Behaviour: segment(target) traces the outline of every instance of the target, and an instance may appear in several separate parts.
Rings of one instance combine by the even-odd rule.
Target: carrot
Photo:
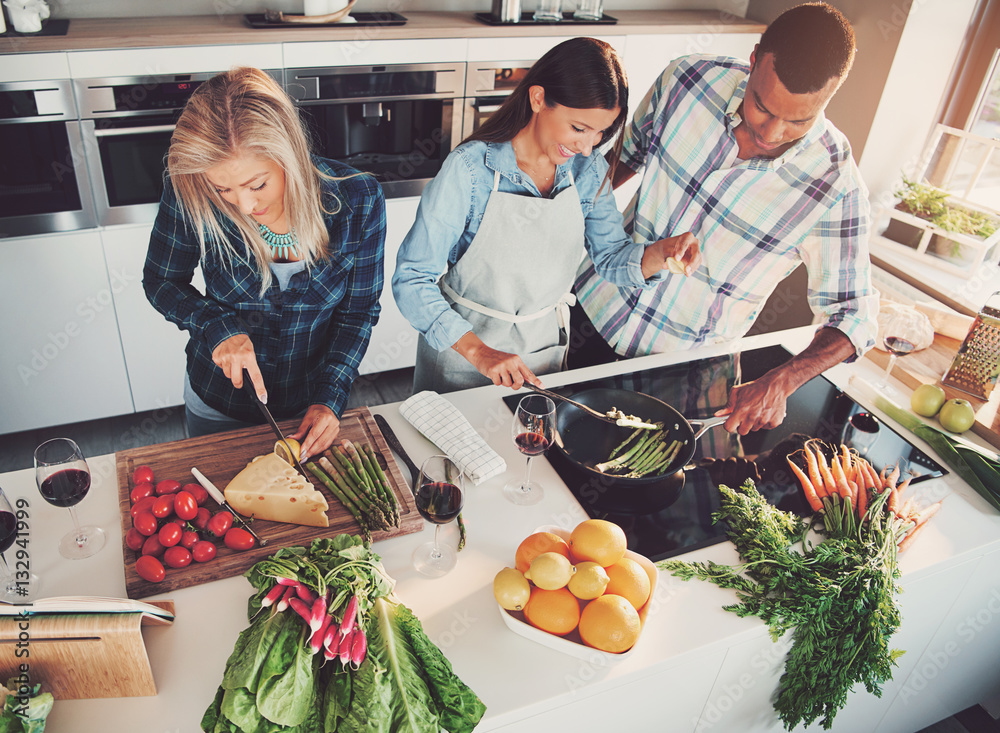
[[[852,456],[851,451],[847,446],[842,444],[841,447],[841,461],[843,465],[843,469],[845,476],[848,481],[856,481],[856,466]]]
[[[895,515],[899,516],[899,495],[897,487],[894,485],[889,488],[890,493],[887,502],[887,507],[888,511]]]
[[[913,517],[913,521],[916,523],[916,527],[920,527],[930,519],[940,508],[943,500],[924,508]]]
[[[904,518],[909,519],[914,506],[914,498],[909,496],[899,509],[897,516]],[[899,490],[897,488],[897,495],[899,494]]]
[[[856,499],[853,495],[848,484],[839,456],[834,456],[830,466],[831,474],[835,483],[837,490],[840,495],[852,508],[856,508]]]
[[[911,530],[902,540],[899,544],[897,549],[898,553],[904,551],[912,542],[914,538],[918,533],[927,524],[925,523],[918,526]]]
[[[862,484],[854,484],[855,491],[857,499],[857,516],[862,519],[866,512],[868,503],[868,489]]]
[[[895,487],[895,486],[900,474],[900,469],[898,463],[897,463],[888,474],[884,479],[883,483],[891,487]],[[887,466],[884,471],[888,470]]]
[[[884,488],[884,484],[878,472],[876,472],[871,462],[865,461],[867,471],[872,481],[872,488],[880,492]]]
[[[829,495],[825,490],[816,459],[807,446],[802,448],[805,455],[807,467],[809,474],[810,481],[814,488],[815,492],[820,499],[824,498]]]
[[[828,495],[839,494],[837,487],[823,452],[820,448],[815,448],[815,455],[820,475],[822,478],[824,488]]]
[[[802,486],[806,499],[813,511],[820,511],[823,507],[822,501],[818,496],[815,488],[809,478],[794,462],[789,455],[786,459],[792,471],[799,480]]]

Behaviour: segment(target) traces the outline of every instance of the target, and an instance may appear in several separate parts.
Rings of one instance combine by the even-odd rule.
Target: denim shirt
[[[393,294],[400,310],[433,348],[441,351],[449,348],[473,327],[448,304],[437,283],[440,277],[465,254],[477,233],[494,185],[495,171],[500,172],[499,191],[537,197],[541,195],[533,180],[519,169],[511,143],[472,141],[461,145],[449,154],[438,174],[423,191],[414,223],[401,245],[392,282]],[[641,260],[646,244],[634,242],[626,232],[609,181],[598,195],[609,166],[596,148],[589,157],[578,155],[557,167],[551,197],[571,185],[570,172],[578,191],[585,220],[585,247],[601,276],[618,286],[636,288],[662,280],[661,273],[644,281],[641,270]],[[524,261],[524,267],[531,268],[531,261]]]

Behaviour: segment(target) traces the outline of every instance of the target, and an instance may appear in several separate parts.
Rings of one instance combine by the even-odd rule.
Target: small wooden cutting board
[[[124,545],[124,535],[132,526],[130,493],[133,487],[132,476],[136,466],[147,465],[152,468],[156,480],[173,479],[183,484],[196,482],[190,468],[196,467],[223,492],[228,484],[254,457],[272,452],[276,438],[267,425],[121,451],[116,454],[116,462],[125,565],[126,592],[129,598],[137,599],[241,574],[261,559],[269,556],[282,547],[307,545],[317,538],[334,536],[341,533],[360,534],[360,528],[348,511],[315,477],[309,476],[311,483],[324,494],[330,507],[327,513],[330,525],[327,529],[255,519],[251,527],[269,544],[242,552],[230,550],[218,539],[218,556],[206,563],[193,563],[185,568],[166,568],[166,577],[161,583],[151,583],[139,577],[135,570],[135,562],[140,555]],[[363,407],[346,411],[342,416],[338,440],[347,439],[359,445],[366,443],[372,446],[380,461],[399,504],[400,527],[372,533],[372,542],[419,531],[423,528],[423,521],[416,509],[412,494],[369,410]],[[299,420],[278,422],[283,433],[290,434],[298,428]],[[218,508],[210,498],[208,505],[214,513]]]

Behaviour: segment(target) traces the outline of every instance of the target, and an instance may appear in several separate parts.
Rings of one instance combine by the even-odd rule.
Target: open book
[[[7,616],[46,614],[131,613],[142,613],[162,619],[173,620],[173,602],[162,602],[165,608],[153,603],[121,598],[81,596],[65,596],[39,599],[25,604],[13,604],[0,602],[0,617]]]

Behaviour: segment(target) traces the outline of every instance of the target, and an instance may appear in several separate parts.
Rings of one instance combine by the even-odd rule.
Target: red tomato
[[[205,530],[212,515],[209,509],[202,507],[198,509],[196,517],[191,522],[193,526],[200,530]]]
[[[180,526],[175,523],[168,523],[159,530],[158,537],[161,544],[165,547],[172,547],[176,545],[180,542],[183,532]]]
[[[181,491],[185,491],[191,494],[194,498],[198,507],[205,505],[210,498],[207,490],[199,484],[195,483],[191,483],[183,486]]]
[[[148,537],[157,532],[158,524],[157,518],[151,513],[147,511],[142,511],[134,517],[133,522],[134,528],[141,534]]]
[[[178,546],[167,548],[164,555],[164,561],[170,568],[181,568],[186,567],[192,563],[192,554],[188,549]]]
[[[186,490],[182,490],[173,496],[173,510],[179,519],[186,521],[194,519],[198,513],[198,506],[194,496]]]
[[[190,550],[200,539],[198,533],[193,531],[188,530],[183,532],[179,545],[180,546]]]
[[[155,517],[162,519],[171,515],[174,511],[174,495],[164,495],[156,498],[150,510]]]
[[[233,517],[231,513],[227,511],[220,511],[211,517],[207,526],[207,530],[217,537],[223,537],[233,524]]]
[[[243,551],[251,549],[255,544],[255,539],[247,530],[237,527],[231,527],[225,534],[224,541],[225,545],[232,550]]]
[[[129,529],[128,529],[125,535],[125,543],[128,548],[134,551],[139,551],[141,550],[146,539],[146,537],[140,533],[134,528],[134,527]]]
[[[165,576],[165,570],[161,562],[154,557],[146,555],[140,558],[135,564],[135,568],[138,575],[145,580],[156,583],[161,582]]]
[[[150,512],[155,501],[155,497],[150,496],[140,499],[133,505],[130,511],[133,521],[139,513],[146,512]]]
[[[203,540],[199,540],[191,549],[192,557],[196,562],[203,563],[211,560],[217,555],[217,548],[213,543]]]
[[[181,489],[181,484],[175,480],[164,480],[156,483],[155,493],[159,496],[175,493]]]
[[[137,485],[144,483],[148,483],[152,484],[154,481],[154,475],[152,470],[149,466],[141,465],[134,470],[133,477],[133,483]]]
[[[133,503],[137,503],[140,499],[154,495],[154,488],[153,484],[146,482],[148,483],[143,483],[137,484],[130,494],[130,498]]]
[[[141,553],[143,555],[159,557],[163,555],[165,548],[159,540],[157,535],[153,535],[145,539]]]

